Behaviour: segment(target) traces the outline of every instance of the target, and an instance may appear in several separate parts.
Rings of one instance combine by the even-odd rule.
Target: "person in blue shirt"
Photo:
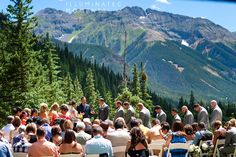
[[[195,145],[199,145],[199,143],[202,139],[203,141],[208,140],[212,140],[212,138],[213,134],[208,130],[207,131],[205,123],[202,122],[198,124],[198,130],[195,134],[195,139],[194,137],[193,144]]]
[[[184,133],[183,124],[181,121],[175,121],[173,124],[172,130],[172,134],[168,136],[167,140],[166,141],[166,147],[168,147],[170,143],[186,143],[186,134]],[[171,151],[170,149],[171,156],[174,157],[185,157],[185,155],[187,151],[188,150],[182,149],[172,149]],[[167,153],[165,153],[165,156],[167,156]]]
[[[85,147],[85,153],[86,155],[91,154],[100,154],[100,156],[106,156],[111,157],[113,156],[112,145],[110,140],[103,138],[102,133],[103,135],[103,129],[98,125],[94,126],[93,127],[93,138],[86,142]]]
[[[3,157],[13,157],[12,152],[10,150],[9,146],[7,145],[8,144],[0,140],[0,156]]]
[[[51,126],[49,124],[49,120],[45,118],[43,119],[42,120],[43,124],[40,126],[45,129],[46,133],[46,140],[49,141],[50,141],[51,137],[52,139]]]

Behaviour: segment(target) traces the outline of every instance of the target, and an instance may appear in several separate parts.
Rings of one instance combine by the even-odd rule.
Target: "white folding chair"
[[[13,155],[13,157],[28,157],[28,154],[26,153],[18,152],[14,152]]]
[[[219,148],[218,147],[225,144],[225,139],[217,139],[216,143],[214,147],[214,150],[213,157],[220,157],[219,152]]]
[[[188,143],[191,145],[193,142],[193,140],[189,140],[185,142]]]
[[[149,157],[154,157],[157,155],[154,155],[154,150],[160,150],[159,155],[157,156],[162,157],[163,144],[164,145],[166,143],[165,140],[154,140],[156,141],[152,141],[151,144],[148,145],[148,150],[149,148],[150,154],[151,156]]]
[[[85,157],[99,157],[99,154],[87,154],[89,155],[85,155]]]
[[[203,143],[206,143],[207,145],[212,142],[212,140],[207,140],[205,141],[201,140],[199,144],[200,149]],[[200,155],[201,157],[206,156],[208,156],[208,153],[203,153],[201,150]]]
[[[118,156],[122,156],[120,155],[125,156],[125,154],[126,146],[116,146],[112,148],[113,150],[114,157]]]
[[[170,143],[168,148],[167,157],[171,157],[171,155],[170,150],[177,149],[185,149],[187,151],[185,155],[185,157],[188,157],[189,150],[190,144],[188,143]]]
[[[59,155],[59,157],[83,157],[83,155],[81,154],[63,154]]]

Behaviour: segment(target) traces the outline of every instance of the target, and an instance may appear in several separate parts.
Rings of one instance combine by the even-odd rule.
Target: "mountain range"
[[[118,73],[122,73],[123,54],[125,49],[129,75],[131,78],[132,68],[133,65],[143,63],[148,76],[150,89],[160,95],[176,99],[180,97],[189,95],[191,90],[193,91],[198,100],[208,100],[212,98],[223,101],[236,101],[236,34],[209,20],[204,18],[196,18],[148,9],[145,10],[139,7],[128,7],[115,11],[102,11],[78,10],[70,14],[66,12],[50,8],[43,9],[37,13],[38,23],[35,33],[40,34],[49,32],[51,36],[58,43],[66,42],[70,51],[76,54],[82,53],[83,56],[94,62],[108,66]],[[125,40],[125,31],[127,36]],[[126,50],[125,47],[125,42],[126,40]],[[63,46],[65,44],[58,44]]]

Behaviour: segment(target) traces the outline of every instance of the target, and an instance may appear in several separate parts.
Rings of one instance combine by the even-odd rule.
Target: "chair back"
[[[148,145],[148,148],[150,152],[151,157],[152,156],[154,156],[154,150],[159,150],[160,152],[159,153],[159,157],[162,157],[163,145],[166,143],[165,140],[154,140],[156,141],[152,141],[151,144]]]
[[[63,154],[59,155],[59,157],[83,157],[83,155],[81,154]]]
[[[28,154],[26,153],[18,152],[14,152],[13,155],[13,157],[28,157]]]
[[[225,139],[217,139],[216,143],[214,147],[214,150],[213,157],[217,157],[218,156],[219,157],[220,155],[219,156],[219,151],[218,147],[225,144]]]
[[[126,146],[116,146],[111,149],[113,149],[113,153],[117,153],[124,152],[125,154]]]
[[[85,155],[85,157],[99,157],[99,154],[88,154],[90,155]]]
[[[168,148],[167,157],[171,157],[171,155],[170,150],[175,149],[183,149],[187,150],[186,154],[184,155],[187,157],[188,156],[190,144],[188,143],[170,143]]]

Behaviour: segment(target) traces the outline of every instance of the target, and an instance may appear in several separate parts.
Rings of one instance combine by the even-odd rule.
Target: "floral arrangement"
[[[211,144],[203,143],[201,146],[202,153],[204,153],[209,154],[206,156],[210,157],[213,156],[214,146]]]
[[[189,153],[191,157],[200,157],[201,149],[199,146],[195,146],[194,144],[192,145],[190,145],[189,149]]]

